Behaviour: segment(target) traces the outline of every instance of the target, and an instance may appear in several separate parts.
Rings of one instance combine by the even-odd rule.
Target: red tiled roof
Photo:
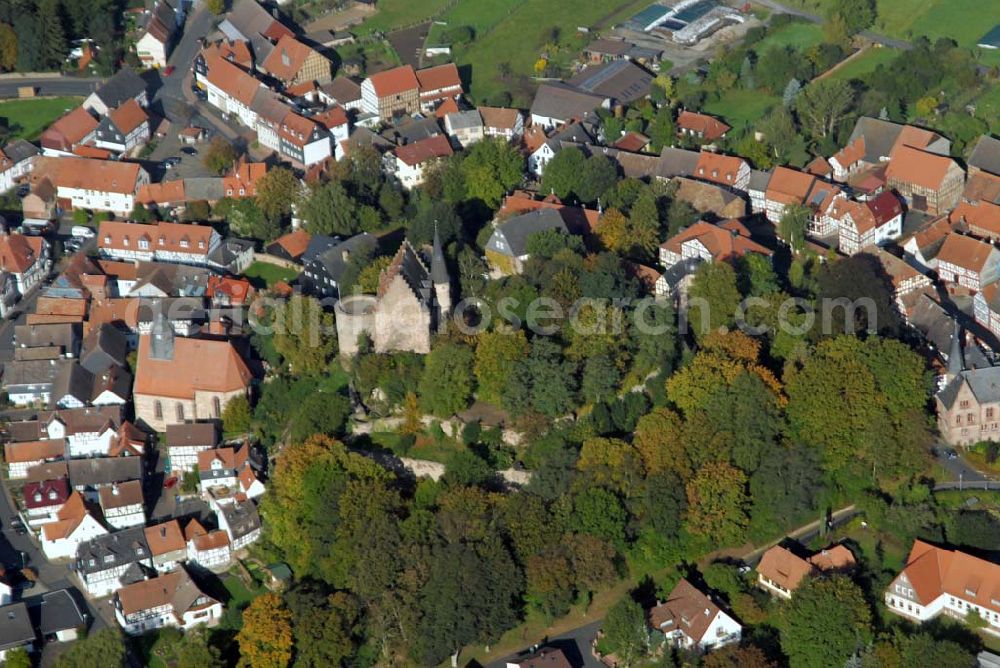
[[[8,234],[0,232],[0,270],[19,274],[28,271],[35,263],[41,257],[45,242],[41,237],[29,237],[19,234]]]
[[[683,244],[694,239],[700,242],[717,262],[737,257],[741,257],[751,252],[766,256],[772,255],[772,251],[750,239],[749,230],[737,220],[731,220],[716,224],[712,224],[702,221],[697,222],[660,245],[663,248],[681,254]]]
[[[31,180],[46,178],[55,186],[121,194],[136,194],[141,167],[138,163],[71,157],[40,157],[36,161]]]
[[[98,247],[103,249],[129,251],[146,250],[150,252],[156,250],[208,255],[214,230],[209,226],[191,224],[162,222],[151,224],[145,224],[109,221],[103,221],[98,231]],[[140,248],[139,241],[145,241],[148,245],[146,249]]]
[[[421,95],[428,94],[431,98],[435,97],[434,92],[458,88],[460,90],[462,85],[458,70],[454,63],[448,63],[437,66],[417,70],[416,75]]]
[[[70,488],[68,482],[64,477],[60,479],[26,483],[22,491],[25,505],[28,509],[35,509],[64,504],[70,494]]]
[[[207,75],[208,81],[231,97],[248,107],[252,105],[254,97],[263,84],[240,68],[219,55],[210,54],[206,57]]]
[[[148,121],[148,116],[135,99],[130,99],[124,103],[109,114],[110,119],[114,124],[122,133],[127,135],[143,123]]]
[[[294,80],[308,58],[313,55],[318,55],[316,51],[294,38],[289,34],[281,37],[262,64],[263,69],[278,79],[284,81]]]
[[[40,142],[43,147],[58,150],[69,151],[75,144],[80,142],[89,134],[96,130],[98,122],[84,107],[80,106],[59,118],[42,133]]]
[[[412,66],[406,65],[370,75],[369,79],[377,96],[381,98],[399,94],[408,91],[419,90],[420,86]]]
[[[968,236],[955,233],[950,233],[945,239],[937,256],[939,263],[944,262],[971,270],[978,273],[983,269],[987,260],[996,249],[992,244],[980,241]]]
[[[908,146],[898,146],[894,150],[886,170],[886,178],[917,185],[930,190],[938,190],[942,185],[952,166],[958,164],[949,157],[932,153]]]
[[[702,151],[699,156],[694,172],[692,176],[723,185],[732,186],[736,184],[739,173],[746,163],[742,158]]]
[[[414,166],[431,159],[449,156],[454,154],[449,141],[445,135],[436,135],[403,146],[397,147],[394,152],[398,159],[410,166]]]
[[[628,132],[614,143],[613,146],[621,150],[632,152],[639,152],[649,144],[650,139],[644,135],[636,132]]]
[[[246,390],[252,378],[251,372],[234,347],[227,341],[220,341],[182,337],[175,337],[173,359],[164,360],[151,357],[150,335],[142,335],[140,339],[136,372],[133,394],[140,395],[193,399],[197,391],[216,392],[230,392]]]
[[[693,132],[702,133],[704,138],[709,141],[713,141],[720,138],[732,128],[719,120],[711,116],[695,112],[685,111],[681,111],[677,120],[677,127],[681,129],[685,129]]]

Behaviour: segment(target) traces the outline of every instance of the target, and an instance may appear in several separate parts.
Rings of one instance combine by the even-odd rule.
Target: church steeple
[[[150,334],[150,358],[160,360],[172,360],[174,353],[174,331],[172,326],[162,312],[158,304],[157,305]]]
[[[435,221],[431,263],[431,278],[434,284],[449,283],[450,281],[444,256],[440,240],[437,223]]]
[[[431,259],[430,276],[434,288],[438,309],[437,326],[439,330],[443,329],[445,323],[451,312],[451,306],[450,279],[439,235],[437,223],[435,222],[433,243]]]
[[[960,326],[957,319],[953,320],[954,328],[952,336],[950,349],[947,362],[948,362],[947,374],[949,378],[954,378],[961,374],[964,369],[964,365]]]

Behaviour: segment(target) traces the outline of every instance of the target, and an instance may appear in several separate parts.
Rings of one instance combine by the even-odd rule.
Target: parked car
[[[946,455],[948,459],[953,460],[958,458],[958,453],[953,449],[949,449],[946,451]]]
[[[175,68],[175,66],[171,65],[166,67],[163,71],[163,76],[164,78],[168,77],[174,72]]]
[[[96,234],[94,229],[88,226],[76,225],[71,228],[71,234],[74,238],[85,239],[95,238]]]
[[[27,196],[30,192],[30,184],[26,183],[18,185],[16,192],[17,196],[21,198]]]
[[[164,169],[171,169],[180,163],[180,157],[171,157],[164,160],[161,164]]]
[[[197,149],[192,147],[188,146],[180,149],[182,153],[190,156],[197,155]]]

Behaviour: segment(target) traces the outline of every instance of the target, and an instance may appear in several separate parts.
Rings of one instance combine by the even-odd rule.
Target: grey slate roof
[[[3,146],[3,153],[14,162],[17,163],[30,157],[40,155],[40,150],[34,144],[22,139],[16,139]]]
[[[15,342],[18,347],[48,347],[52,346],[60,348],[66,353],[75,355],[79,349],[80,329],[76,323],[50,323],[52,324],[15,325]]]
[[[94,375],[75,362],[64,366],[54,381],[51,394],[53,406],[60,400],[68,396],[73,397],[85,405],[89,404],[94,386]]]
[[[201,177],[199,178],[189,178],[184,180],[184,187],[185,199],[188,201],[196,201],[200,200],[213,201],[223,200],[224,194],[223,180],[218,177]]]
[[[642,98],[649,94],[653,76],[643,68],[628,60],[616,60],[611,62],[589,67],[569,80],[569,84],[585,92],[616,100],[621,103],[629,103]]]
[[[864,161],[873,164],[879,163],[883,157],[888,157],[900,134],[905,126],[893,122],[871,117],[862,116],[858,119],[847,143],[854,142],[860,135],[865,137],[865,150]],[[950,141],[938,135],[938,138],[923,150],[943,155],[948,155],[950,151]]]
[[[252,241],[233,237],[229,237],[222,240],[210,254],[208,257],[209,262],[214,266],[229,269],[239,256],[248,251],[252,251],[254,245]]]
[[[550,84],[540,85],[530,109],[530,114],[564,121],[574,118],[579,119],[603,105],[606,98],[600,95],[591,94],[571,87],[564,84]]]
[[[119,71],[102,86],[95,91],[98,98],[110,109],[116,108],[126,101],[134,98],[146,89],[146,82],[130,68],[126,67]]]
[[[263,35],[276,21],[270,13],[255,0],[236,0],[227,18],[219,25],[219,29],[230,39],[242,39],[251,43],[255,59],[258,63],[263,62],[273,49],[273,44]]]
[[[449,279],[447,271],[447,267],[437,227],[435,226],[432,249],[431,264],[431,279],[435,284],[448,283]]]
[[[1000,175],[1000,140],[983,134],[977,142],[969,157],[968,162],[968,167],[976,167],[986,172],[996,175]]]
[[[919,331],[927,341],[934,345],[937,351],[945,355],[950,350],[953,336],[953,321],[943,307],[926,294],[922,294],[916,305],[910,317],[910,324]]]
[[[144,532],[144,527],[132,527],[86,541],[78,546],[74,570],[85,575],[103,571],[126,564],[133,564],[150,560],[150,553]]]
[[[35,633],[24,601],[0,607],[0,650],[12,649],[33,642],[35,638]]]
[[[103,457],[83,459],[73,459],[68,462],[68,469],[71,484],[75,487],[89,487],[133,480],[140,480],[142,476],[142,461],[140,457],[132,456],[123,457]]]
[[[751,191],[765,192],[769,183],[771,175],[771,172],[754,169],[751,172],[748,188]]]
[[[55,379],[62,367],[72,362],[68,360],[15,360],[4,364],[3,375],[3,387],[26,384],[41,385],[52,383]]]
[[[378,245],[375,237],[368,233],[362,233],[342,241],[335,237],[329,237],[314,234],[302,258],[303,264],[318,263],[322,266],[327,276],[339,284],[342,276],[347,267],[350,256],[367,248],[373,249]],[[348,253],[345,260],[344,253]]]
[[[218,439],[216,427],[213,423],[204,422],[200,423],[171,424],[166,426],[166,443],[168,448],[174,447],[207,445],[213,447],[218,444]]]
[[[43,636],[67,630],[81,628],[85,623],[80,606],[76,599],[66,588],[44,593],[38,609],[38,628]]]
[[[1000,367],[989,367],[972,370],[965,370],[953,379],[936,395],[948,409],[952,408],[958,392],[963,383],[967,383],[973,394],[980,403],[1000,402]]]
[[[656,175],[662,178],[668,179],[677,176],[690,176],[695,173],[696,166],[699,159],[699,152],[682,149],[667,147],[662,150],[657,170]]]
[[[133,292],[148,285],[154,287],[169,297],[195,297],[204,296],[207,291],[207,284],[210,273],[206,268],[178,264],[157,262],[140,262],[137,268],[136,281],[132,288]]]
[[[83,350],[80,361],[80,365],[92,373],[99,373],[112,366],[125,366],[127,362],[128,344],[126,337],[119,329],[109,323],[102,323],[99,327],[91,329],[83,342]]]
[[[564,233],[569,233],[561,215],[554,209],[546,208],[511,217],[499,225],[487,244],[488,249],[507,256],[520,257],[527,253],[526,248],[527,240],[532,234],[546,230],[554,229]],[[506,248],[501,248],[497,242],[501,239],[506,242]]]
[[[404,117],[395,125],[391,126],[382,132],[382,136],[385,140],[390,141],[398,145],[403,145],[412,143],[435,136],[443,134],[439,121],[434,115],[421,119],[414,119],[410,117]]]
[[[331,82],[321,85],[321,90],[332,98],[341,105],[345,106],[361,99],[361,87],[359,83],[350,78],[343,76],[337,76]]]
[[[250,501],[220,504],[220,511],[224,517],[232,535],[234,541],[247,535],[260,528],[260,518],[255,504]]]
[[[447,123],[453,130],[470,129],[483,126],[483,120],[478,110],[473,110],[454,112],[447,115]]]

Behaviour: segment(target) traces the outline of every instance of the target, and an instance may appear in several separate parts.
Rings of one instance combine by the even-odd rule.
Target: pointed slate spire
[[[448,283],[450,281],[438,231],[437,223],[435,221],[433,244],[431,262],[431,278],[434,284]]]
[[[954,327],[948,359],[948,367],[947,372],[949,377],[955,378],[964,370],[964,366],[960,326],[957,319],[953,320]]]

